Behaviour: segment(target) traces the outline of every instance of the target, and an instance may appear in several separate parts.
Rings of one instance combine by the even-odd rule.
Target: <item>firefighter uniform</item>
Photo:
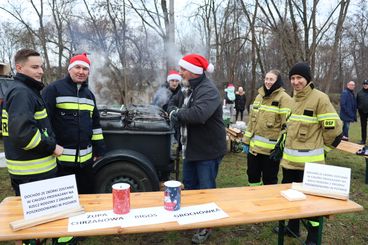
[[[339,117],[330,101],[328,96],[322,92],[314,88],[314,84],[310,81],[301,91],[297,92],[294,91],[292,113],[287,122],[287,128],[285,146],[281,163],[283,174],[283,178],[282,183],[301,182],[303,181],[304,166],[306,162],[324,163],[326,153],[337,146],[340,142],[342,137],[342,123]],[[306,244],[316,244],[319,224],[318,217],[307,218],[307,223],[308,234]],[[294,233],[299,235],[299,219],[294,220],[290,220],[288,224],[288,229]]]
[[[87,82],[80,84],[74,83],[69,74],[65,78],[54,82],[45,88],[42,94],[47,106],[47,110],[50,116],[52,125],[56,135],[57,142],[64,147],[63,153],[58,159],[59,170],[60,175],[72,174],[76,174],[79,193],[93,193],[93,181],[91,181],[93,174],[92,169],[93,157],[98,157],[104,155],[104,144],[102,130],[99,121],[99,114],[97,109],[94,95],[88,88]]]
[[[251,108],[248,125],[243,138],[243,143],[249,145],[248,164],[247,172],[249,185],[276,184],[280,161],[271,160],[269,157],[277,142],[282,130],[285,126],[287,117],[290,115],[291,97],[286,93],[284,88],[280,87],[276,89],[269,95],[265,95],[265,87],[263,86],[258,90],[258,94]]]
[[[12,185],[17,195],[20,195],[19,188],[19,184],[56,177],[57,168],[56,159],[53,155],[56,145],[55,135],[52,130],[46,109],[39,90],[43,89],[43,84],[21,73],[17,73],[14,79],[7,91],[2,112],[2,131],[4,143],[7,168],[11,178]]]

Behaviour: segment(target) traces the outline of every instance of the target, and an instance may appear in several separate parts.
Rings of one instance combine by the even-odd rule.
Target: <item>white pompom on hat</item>
[[[198,54],[189,54],[180,59],[178,64],[185,69],[195,74],[203,74],[204,71],[211,73],[215,70],[213,64],[209,63],[207,59],[202,56]]]
[[[68,71],[74,67],[74,66],[79,65],[86,66],[84,67],[90,68],[90,64],[91,64],[89,59],[88,58],[86,53],[84,53],[77,55],[73,56],[70,60],[70,63],[68,67]]]
[[[171,70],[168,72],[167,81],[173,80],[177,80],[181,81],[182,79],[182,78],[179,73],[179,72],[175,70]]]

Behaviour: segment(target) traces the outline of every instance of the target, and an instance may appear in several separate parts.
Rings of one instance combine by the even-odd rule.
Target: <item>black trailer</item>
[[[159,107],[150,105],[133,105],[116,110],[106,108],[100,110],[101,119],[101,124],[108,153],[94,164],[94,168],[96,176],[96,193],[111,193],[111,187],[114,183],[123,182],[131,184],[131,191],[155,191],[159,190],[159,183],[168,179],[171,172],[178,171],[178,154],[172,153],[171,148],[174,131],[171,128],[166,114]]]

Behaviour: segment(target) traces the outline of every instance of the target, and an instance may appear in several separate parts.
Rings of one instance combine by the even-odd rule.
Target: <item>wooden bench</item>
[[[360,145],[352,142],[345,141],[341,141],[339,145],[335,148],[342,151],[354,154],[356,154],[356,152],[364,147],[364,145]],[[365,183],[368,184],[368,156],[361,156],[365,158],[366,165],[365,178]]]
[[[212,227],[218,227],[274,221],[278,221],[282,228],[283,220],[319,216],[328,216],[343,213],[348,213],[362,211],[363,207],[356,203],[350,200],[340,200],[322,197],[307,195],[307,200],[290,202],[280,195],[280,191],[291,188],[291,184],[278,184],[265,186],[224,188],[201,190],[192,190],[182,191],[182,207],[207,203],[214,202],[228,214],[228,218],[204,222],[185,225],[180,225],[176,222],[124,228],[119,227],[73,232],[68,232],[68,219],[59,220],[14,232],[9,228],[9,223],[23,218],[21,202],[20,197],[8,197],[3,200],[0,205],[0,241],[58,237],[67,236],[92,236],[118,234],[143,233],[193,229],[197,228]],[[112,194],[92,194],[90,195],[80,195],[80,202],[87,212],[95,211],[112,210]],[[131,193],[131,208],[139,208],[161,206],[163,205],[163,192],[148,192],[144,193]],[[283,233],[280,232],[278,238],[278,244],[283,244]],[[320,236],[322,233],[322,226],[321,224]]]

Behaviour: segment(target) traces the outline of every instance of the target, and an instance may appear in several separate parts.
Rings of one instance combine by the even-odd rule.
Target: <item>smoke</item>
[[[113,103],[117,103],[112,96],[111,90],[109,88],[109,82],[108,84],[110,78],[106,72],[108,67],[107,66],[107,60],[103,53],[97,51],[93,51],[89,53],[89,58],[91,62],[90,74],[89,79],[89,87],[94,94],[96,98],[96,103],[100,105],[107,105]]]

